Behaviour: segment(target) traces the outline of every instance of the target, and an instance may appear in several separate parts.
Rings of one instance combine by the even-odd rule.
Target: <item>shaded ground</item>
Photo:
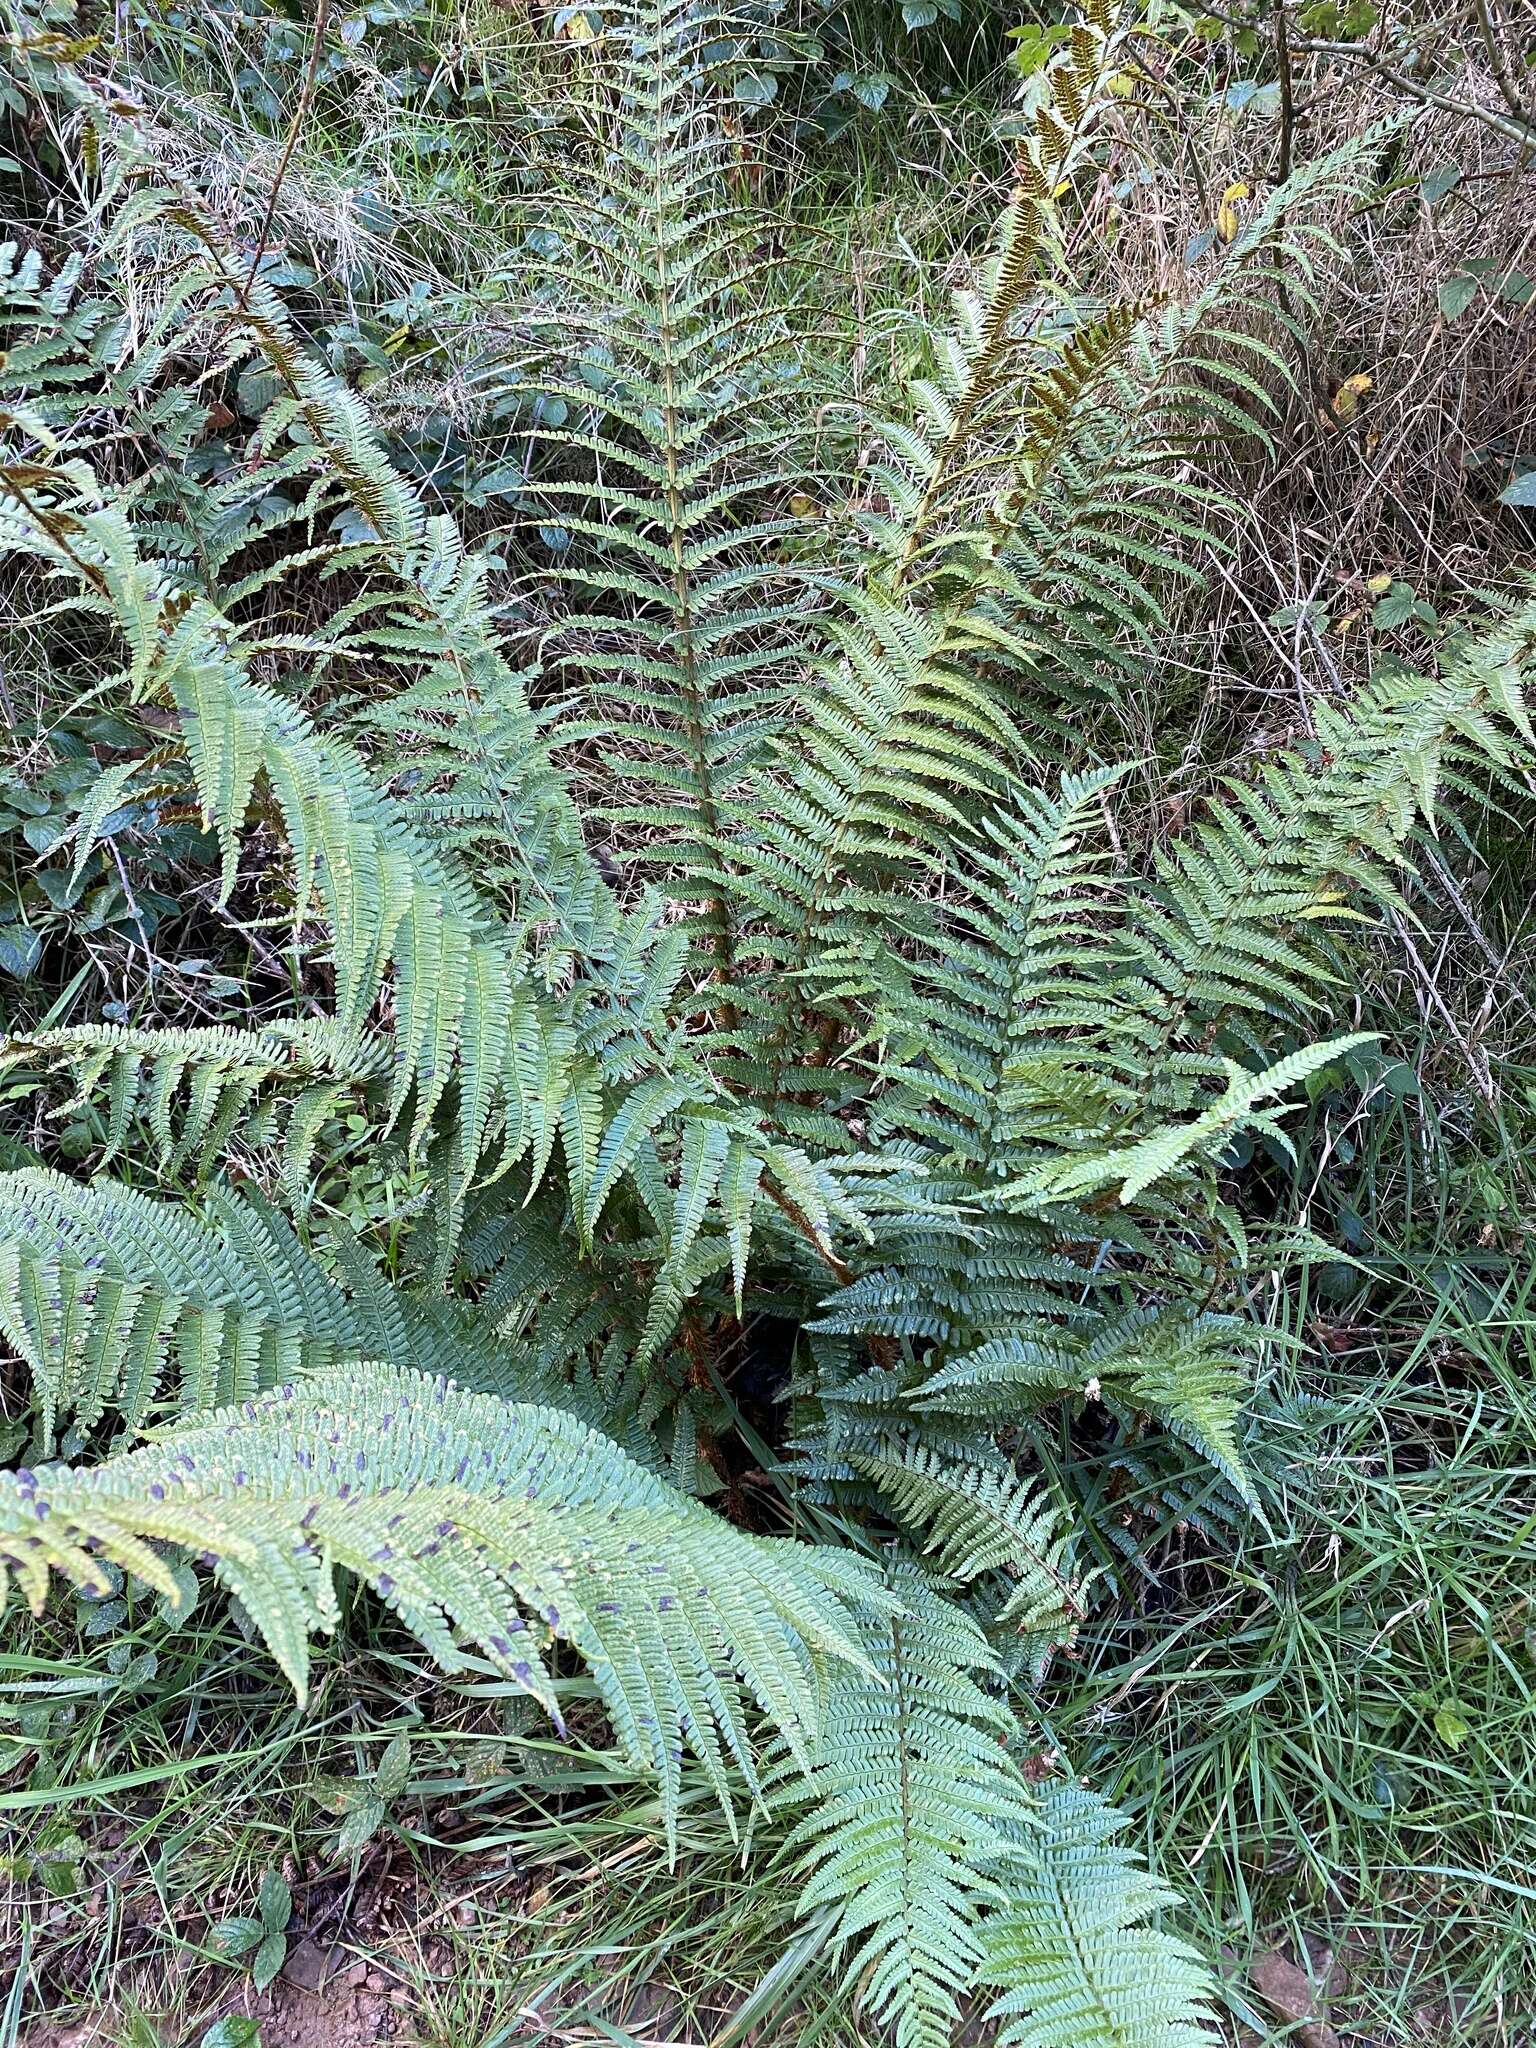
[[[410,2039],[413,2032],[411,2017],[399,2001],[409,2001],[409,1993],[372,1988],[390,1984],[388,1978],[363,1963],[333,1978],[322,1990],[309,1991],[280,1979],[268,1993],[248,1999],[237,2009],[257,2021],[261,2048],[365,2048],[365,2044]],[[17,2048],[117,2048],[125,2036],[110,2014],[57,2028],[45,2022],[24,2029]],[[166,2042],[179,2044],[181,2036],[168,2032]]]
[[[259,2027],[259,2048],[364,2048],[367,2043],[397,2043],[402,2048],[480,2048],[481,2042],[622,2043],[628,2048],[708,2048],[729,2025],[733,1999],[711,2009],[686,2010],[687,2000],[672,1983],[625,1981],[619,1954],[608,1996],[583,1997],[576,1985],[562,1998],[523,2000],[511,1982],[503,2000],[455,1997],[454,1986],[467,1990],[466,1967],[476,1947],[473,1925],[457,1926],[451,1909],[408,1898],[454,1924],[454,1934],[387,1940],[366,1950],[290,1928],[290,1952],[282,1974],[265,1994],[204,1970],[171,1970],[171,1981],[141,1978],[129,2007],[56,2022],[37,2020],[23,2026],[15,2048],[197,2048],[207,2027],[227,2014],[251,2018]],[[1415,2009],[1407,2030],[1375,2034],[1351,2022],[1351,1960],[1318,1937],[1293,1956],[1280,1946],[1242,1958],[1228,1951],[1222,1973],[1265,2032],[1233,2021],[1228,2036],[1234,2048],[1255,2048],[1274,2038],[1305,2048],[1443,2048],[1468,2040],[1514,2040],[1496,2030],[1466,2031],[1442,2002]],[[739,2048],[789,2048],[804,2032],[792,2014],[764,2027],[748,2027],[738,2038]],[[837,2042],[873,2044],[850,2010]],[[154,2034],[133,2013],[157,2014]],[[497,1927],[486,1938],[494,1951],[504,1930]]]

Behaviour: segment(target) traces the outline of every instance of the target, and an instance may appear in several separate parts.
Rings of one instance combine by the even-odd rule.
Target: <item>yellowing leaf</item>
[[[1361,398],[1372,389],[1374,380],[1370,374],[1362,372],[1353,374],[1341,382],[1331,401],[1332,411],[1337,419],[1344,421],[1352,419],[1357,412]]]
[[[1389,573],[1382,572],[1369,578],[1366,585],[1367,593],[1374,597],[1382,596],[1390,589],[1393,579]]]
[[[1247,183],[1240,181],[1227,185],[1217,210],[1215,227],[1217,237],[1223,245],[1230,244],[1239,233],[1240,219],[1237,202],[1250,196],[1250,188]]]
[[[1471,1726],[1453,1702],[1440,1705],[1433,1716],[1435,1731],[1445,1745],[1453,1751],[1459,1750],[1466,1738],[1473,1732]]]

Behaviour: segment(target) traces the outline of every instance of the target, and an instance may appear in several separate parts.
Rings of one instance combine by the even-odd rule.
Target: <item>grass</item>
[[[1050,1676],[1039,1705],[1050,1738],[1138,1818],[1148,1847],[1195,1906],[1198,1941],[1237,1965],[1276,1947],[1301,1963],[1329,1951],[1339,1959],[1332,2018],[1348,2041],[1524,2041],[1536,2016],[1536,1278],[1528,1257],[1530,1032],[1522,978],[1529,908],[1516,892],[1490,887],[1479,914],[1510,967],[1491,975],[1454,904],[1416,903],[1416,947],[1437,965],[1440,1011],[1389,946],[1362,982],[1363,1020],[1384,1035],[1364,1082],[1324,1076],[1309,1114],[1291,1130],[1297,1159],[1274,1188],[1273,1212],[1300,1212],[1338,1255],[1312,1262],[1262,1302],[1294,1346],[1253,1406],[1251,1447],[1263,1514],[1239,1519],[1195,1467],[1174,1497],[1112,1470],[1127,1538],[1140,1540],[1140,1572],[1110,1553],[1119,1581]]]
[[[1333,2011],[1348,2040],[1520,2040],[1536,2013],[1536,1602],[1536,1277],[1510,1275],[1491,1303],[1467,1276],[1437,1294],[1404,1274],[1377,1282],[1372,1331],[1330,1356],[1328,1372],[1290,1371],[1265,1400],[1264,1513],[1229,1553],[1188,1526],[1091,1618],[1036,1700],[1043,1734],[1132,1813],[1151,1851],[1192,1903],[1194,1937],[1240,1966],[1267,1949],[1334,1951],[1347,1974]],[[502,2048],[538,2027],[569,2040],[739,2042],[756,2014],[774,2039],[856,2044],[858,2011],[834,1992],[815,1933],[786,1948],[789,1888],[732,1880],[720,1818],[700,1789],[675,1870],[665,1867],[654,1800],[594,1741],[565,1746],[529,1724],[494,1677],[435,1689],[387,1631],[365,1625],[322,1665],[314,1703],[300,1717],[229,1617],[211,1606],[173,1635],[147,1615],[108,1642],[41,1625],[0,1664],[9,1760],[0,1800],[10,1844],[9,1952],[31,1928],[24,2011],[123,2010],[125,1996],[195,2024],[244,1994],[243,1979],[211,1958],[209,1930],[222,1915],[250,1911],[265,1869],[294,1876],[296,1938],[311,1925],[386,1970],[432,2048]],[[336,1817],[302,1787],[369,1770],[393,1733],[410,1735],[410,1780],[378,1835],[355,1857],[336,1851]]]
[[[1326,1356],[1285,1373],[1261,1405],[1264,1524],[1250,1521],[1229,1553],[1186,1525],[1184,1542],[1165,1543],[1144,1580],[1093,1618],[1046,1688],[1041,1714],[1053,1740],[1141,1820],[1149,1846],[1198,1907],[1200,1940],[1242,1964],[1266,1948],[1336,1952],[1346,1975],[1334,2022],[1369,2040],[1522,2040],[1536,2012],[1536,1625],[1531,1589],[1536,1558],[1536,1278],[1513,1261],[1495,1286],[1464,1270],[1427,1285],[1428,1258],[1373,1283],[1365,1317]],[[1298,1329],[1338,1308],[1303,1291],[1290,1304]]]
[[[493,2048],[533,2024],[620,2040],[644,2011],[684,2039],[717,2037],[747,2000],[771,2018],[819,1957],[825,1936],[787,1944],[791,1892],[749,1884],[703,1784],[686,1800],[677,1866],[666,1868],[657,1800],[608,1752],[526,1728],[525,1703],[495,1678],[432,1688],[429,1723],[417,1698],[426,1676],[387,1639],[353,1638],[353,1655],[325,1663],[313,1703],[301,1716],[225,1615],[176,1632],[143,1625],[95,1647],[41,1625],[31,1643],[0,1660],[8,1755],[0,1798],[8,1849],[0,1918],[7,1953],[22,1958],[8,1990],[19,2015],[149,2015],[176,2041],[227,2009],[253,2004],[244,1974],[220,1961],[216,1928],[225,1917],[253,1912],[263,1873],[281,1870],[294,1889],[290,1942],[341,1943],[340,1968],[361,1954],[408,1997],[415,2035],[442,2048]],[[409,1779],[375,1835],[354,1852],[339,1847],[330,1789],[337,1777],[365,1776],[395,1734],[410,1741]],[[831,2043],[849,2040],[824,1983],[794,2024]],[[589,1688],[571,1683],[564,1706],[579,1729]],[[123,1646],[140,1664],[114,1673]]]

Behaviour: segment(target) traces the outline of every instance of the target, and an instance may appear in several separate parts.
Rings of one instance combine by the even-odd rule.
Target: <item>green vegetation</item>
[[[1520,2039],[1530,2020],[1536,1750],[1528,912],[1536,594],[1529,576],[1529,205],[1536,94],[1518,36],[1489,8],[1441,20],[1265,0],[1243,12],[784,8],[651,0],[532,16],[500,4],[0,0],[10,240],[0,247],[0,492],[9,745],[0,773],[0,1784],[11,1979],[0,2044],[475,2043],[524,2039],[1187,2048],[1229,2027],[1375,2039]]]

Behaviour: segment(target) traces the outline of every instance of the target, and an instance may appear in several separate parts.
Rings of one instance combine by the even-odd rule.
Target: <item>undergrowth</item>
[[[894,56],[887,22],[658,1],[531,22],[427,7],[114,9],[11,0],[0,83],[20,231],[0,252],[0,517],[8,549],[0,1259],[9,1921],[20,1957],[0,2042],[70,2019],[134,2045],[287,2039],[306,1970],[346,1980],[351,2026],[495,2048],[538,2027],[609,2039],[1188,2044],[1268,2018],[1382,2038],[1520,2036],[1532,1844],[1526,873],[1536,599],[1511,559],[1530,495],[1504,346],[1522,346],[1520,114],[1492,16],[1381,106],[1329,94],[1303,21],[1110,15],[1025,26],[1001,118],[991,15]],[[1419,376],[1460,322],[1464,486],[1447,511],[1423,482],[1446,458]],[[1389,262],[1416,370],[1360,369],[1358,307]],[[1485,235],[1425,308],[1423,278],[1486,179]],[[1255,95],[1279,124],[1276,175],[1211,176],[1259,145]],[[1332,63],[1397,29],[1350,19]],[[1271,1950],[1287,1950],[1306,2003],[1277,1995]]]

